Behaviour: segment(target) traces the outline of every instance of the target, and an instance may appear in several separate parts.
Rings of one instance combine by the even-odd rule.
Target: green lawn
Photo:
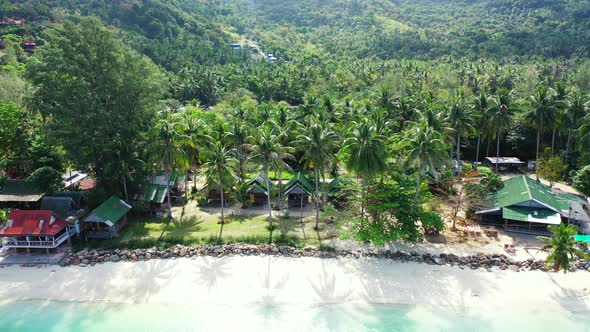
[[[98,248],[137,248],[157,246],[164,247],[176,244],[206,244],[217,243],[220,227],[218,215],[204,213],[194,207],[190,209],[186,209],[183,217],[177,216],[173,222],[167,224],[160,220],[140,219],[130,219],[128,224],[117,238],[110,240],[93,240],[86,242],[80,241],[75,245],[79,248],[85,247]],[[315,221],[313,217],[304,218],[304,228],[302,230],[300,218],[294,216],[285,218],[272,218],[275,225],[272,235],[274,243],[301,247],[308,245],[319,246],[322,240],[338,236],[337,225],[320,222],[320,233],[314,230]],[[268,216],[262,210],[260,215],[252,216],[228,216],[223,230],[222,242],[227,243],[243,242],[248,243],[268,243],[270,236],[268,229]]]

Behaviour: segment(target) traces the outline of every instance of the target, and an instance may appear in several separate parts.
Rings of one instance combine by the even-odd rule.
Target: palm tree
[[[588,99],[576,89],[571,93],[570,93],[566,102],[566,110],[564,118],[564,127],[568,128],[568,133],[565,153],[565,157],[566,163],[568,160],[568,156],[572,142],[572,135],[575,130],[579,127],[579,121],[588,111]]]
[[[365,117],[360,123],[354,122],[351,124],[352,130],[351,135],[343,142],[344,150],[347,154],[346,165],[347,169],[355,173],[362,178],[361,203],[361,218],[364,218],[365,202],[367,181],[376,175],[384,171],[386,164],[386,151],[384,142],[385,138],[380,134],[378,128]]]
[[[456,136],[455,142],[456,146],[457,164],[457,171],[459,172],[461,168],[460,165],[461,162],[460,155],[461,137],[465,137],[474,131],[473,122],[473,116],[470,108],[466,107],[463,102],[461,96],[459,96],[450,109],[448,114],[446,118],[446,122],[449,127],[453,128]]]
[[[512,103],[512,92],[504,89],[502,89],[497,96],[492,98],[493,104],[494,106],[490,109],[488,118],[491,131],[496,133],[497,142],[496,157],[496,173],[498,170],[498,165],[500,142],[502,135],[509,130],[514,121],[513,117],[517,110]]]
[[[225,221],[225,217],[224,213],[225,209],[225,204],[224,187],[229,187],[235,176],[233,170],[237,161],[236,159],[232,157],[233,151],[224,146],[222,142],[214,139],[209,145],[206,154],[206,162],[203,164],[205,171],[206,178],[212,183],[216,183],[220,191],[221,207],[221,225],[218,242],[220,242]]]
[[[274,132],[273,128],[266,122],[261,129],[253,136],[248,137],[248,141],[253,142],[247,146],[253,154],[251,158],[252,160],[256,160],[262,164],[263,174],[266,180],[267,200],[269,216],[268,223],[269,221],[269,230],[272,230],[272,216],[271,193],[271,183],[269,177],[269,170],[271,166],[276,161],[282,157],[280,155],[282,151],[279,147],[280,144],[277,137]]]
[[[550,250],[550,254],[546,258],[547,268],[552,267],[555,272],[557,272],[561,269],[563,269],[565,274],[569,270],[570,264],[570,260],[579,257],[588,258],[587,254],[577,248],[577,245],[574,237],[577,233],[576,227],[570,224],[570,225],[563,223],[557,225],[552,225],[548,227],[549,231],[552,233],[552,237],[538,237],[546,243],[544,250]]]
[[[307,167],[314,170],[315,174],[315,191],[316,215],[316,224],[315,228],[319,230],[320,195],[322,191],[319,181],[320,176],[325,181],[325,169],[329,164],[335,155],[337,143],[337,137],[332,129],[330,124],[317,122],[311,119],[307,125],[302,130],[303,132],[297,136],[295,145],[303,152],[303,158]]]
[[[134,170],[140,169],[144,166],[144,162],[141,158],[136,146],[133,146],[129,144],[122,143],[115,149],[109,149],[105,150],[105,154],[111,162],[105,168],[105,174],[109,174],[113,178],[120,179],[123,189],[124,196],[126,201],[129,201],[128,189],[127,184],[127,180],[133,180]]]
[[[234,150],[236,151],[238,163],[238,173],[241,180],[244,181],[245,177],[245,173],[246,153],[244,145],[248,136],[248,128],[243,122],[240,118],[234,118],[231,124],[230,132],[228,134],[234,146]]]
[[[487,115],[489,114],[491,107],[492,102],[490,97],[484,92],[481,92],[479,96],[474,99],[473,106],[474,113],[475,119],[475,128],[478,135],[477,139],[477,143],[475,163],[475,170],[479,162],[480,146],[482,134],[486,134],[489,128]]]
[[[194,167],[195,171],[200,161],[200,150],[206,141],[206,136],[204,132],[205,124],[201,118],[200,118],[195,109],[188,109],[181,114],[186,128],[186,135],[190,138],[184,140],[187,152],[187,171]],[[196,191],[196,181],[194,178],[193,183],[193,187]],[[188,171],[185,180],[188,178]]]
[[[186,127],[182,122],[177,113],[164,112],[162,117],[158,121],[156,125],[159,135],[159,148],[161,152],[159,158],[165,173],[167,190],[168,210],[168,220],[172,219],[170,192],[169,186],[171,170],[174,166],[186,153],[183,148],[189,138],[185,133],[186,131]]]
[[[563,82],[557,82],[555,85],[555,94],[553,98],[553,101],[555,105],[555,113],[552,132],[551,150],[552,156],[554,153],[555,139],[557,128],[561,126],[565,120],[565,109],[567,106],[567,102],[569,91],[566,86]]]
[[[407,154],[406,165],[417,168],[417,181],[414,199],[414,208],[416,211],[418,204],[419,190],[423,176],[429,173],[436,173],[438,168],[445,157],[445,150],[444,135],[430,127],[426,122],[421,122],[409,130],[406,136],[401,143],[403,147],[409,148]]]
[[[554,91],[546,86],[539,86],[535,94],[530,97],[530,102],[531,108],[525,115],[525,120],[533,124],[537,130],[536,155],[536,162],[538,162],[539,157],[540,135],[544,128],[552,123],[555,119],[557,109],[553,100]]]

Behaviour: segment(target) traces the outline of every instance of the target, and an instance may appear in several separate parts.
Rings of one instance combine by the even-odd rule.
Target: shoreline
[[[266,245],[266,244],[255,245],[235,243],[237,244],[189,246],[177,245],[166,249],[160,248],[138,249],[132,250],[124,249],[102,250],[84,250],[69,255],[60,262],[60,266],[65,267],[71,266],[92,267],[108,262],[138,262],[154,260],[174,260],[178,258],[205,257],[238,257],[261,256],[295,258],[303,258],[307,257],[324,259],[329,258],[361,259],[366,258],[382,259],[388,261],[406,263],[410,262],[428,265],[444,266],[462,269],[483,270],[490,272],[509,270],[514,272],[547,271],[544,260],[531,258],[524,260],[518,260],[503,254],[482,254],[461,256],[449,253],[439,253],[421,252],[414,250],[406,251],[374,248],[370,249],[361,249],[345,250],[329,248],[324,250],[309,247],[301,249],[285,246]],[[572,262],[569,272],[590,272],[590,260],[579,259]]]
[[[565,305],[570,313],[590,312],[590,288],[586,274],[577,273],[559,274],[534,271],[525,274],[498,270],[491,274],[483,270],[459,269],[448,266],[427,265],[414,262],[404,263],[376,258],[342,258],[328,259],[304,257],[298,259],[276,256],[211,257],[201,256],[189,258],[98,264],[92,269],[75,266],[66,269],[49,267],[25,270],[16,266],[0,269],[0,298],[9,301],[54,301],[84,303],[110,303],[133,304],[150,303],[173,304],[246,304],[261,303],[282,305],[297,304],[443,305],[457,309],[493,305],[515,305],[522,302],[538,305]]]
[[[484,271],[423,264],[412,262],[404,263],[376,258],[343,258],[327,259],[308,257],[295,259],[277,256],[199,257],[99,264],[90,269],[82,267],[25,269],[15,266],[0,269],[0,312],[27,324],[36,324],[29,317],[48,317],[55,331],[77,325],[68,325],[83,321],[92,332],[125,324],[131,330],[161,329],[172,330],[216,329],[222,331],[276,329],[299,331],[353,330],[357,331],[390,330],[405,324],[418,331],[469,331],[485,323],[486,331],[529,330],[554,331],[558,328],[565,331],[584,331],[590,312],[590,288],[587,275],[582,273],[555,274],[538,271],[516,273],[508,270],[491,273]],[[11,322],[5,320],[7,326],[24,327]],[[173,327],[169,326],[171,317],[175,318]],[[97,316],[107,319],[97,321]]]

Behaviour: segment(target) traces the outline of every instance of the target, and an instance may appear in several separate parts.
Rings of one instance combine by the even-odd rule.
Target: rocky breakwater
[[[68,255],[60,264],[65,267],[74,265],[84,267],[107,262],[135,262],[156,259],[174,259],[184,257],[210,256],[214,257],[237,256],[278,256],[298,258],[303,257],[332,258],[379,258],[402,262],[413,262],[434,265],[441,265],[452,266],[462,269],[468,268],[473,269],[484,269],[488,271],[499,270],[507,270],[518,272],[536,270],[546,271],[545,261],[529,259],[522,261],[517,261],[503,254],[462,256],[451,254],[434,254],[426,253],[383,250],[374,249],[370,250],[323,250],[311,247],[302,249],[284,246],[279,246],[263,244],[259,245],[243,244],[229,244],[227,245],[216,245],[186,246],[178,245],[168,248],[154,248],[144,249],[85,250]],[[577,260],[571,263],[570,272],[581,271],[590,271],[590,260]]]

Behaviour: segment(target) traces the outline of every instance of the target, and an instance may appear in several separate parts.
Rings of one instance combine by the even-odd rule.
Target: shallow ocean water
[[[173,304],[129,304],[34,301],[23,301],[0,305],[0,331],[479,331],[590,331],[590,317],[587,313],[573,314],[568,317],[556,317],[542,310],[526,310],[516,313],[491,313],[485,317],[465,310],[457,311],[421,306],[389,305],[334,305],[330,304],[316,305],[259,304],[241,305],[200,304],[196,306]]]

